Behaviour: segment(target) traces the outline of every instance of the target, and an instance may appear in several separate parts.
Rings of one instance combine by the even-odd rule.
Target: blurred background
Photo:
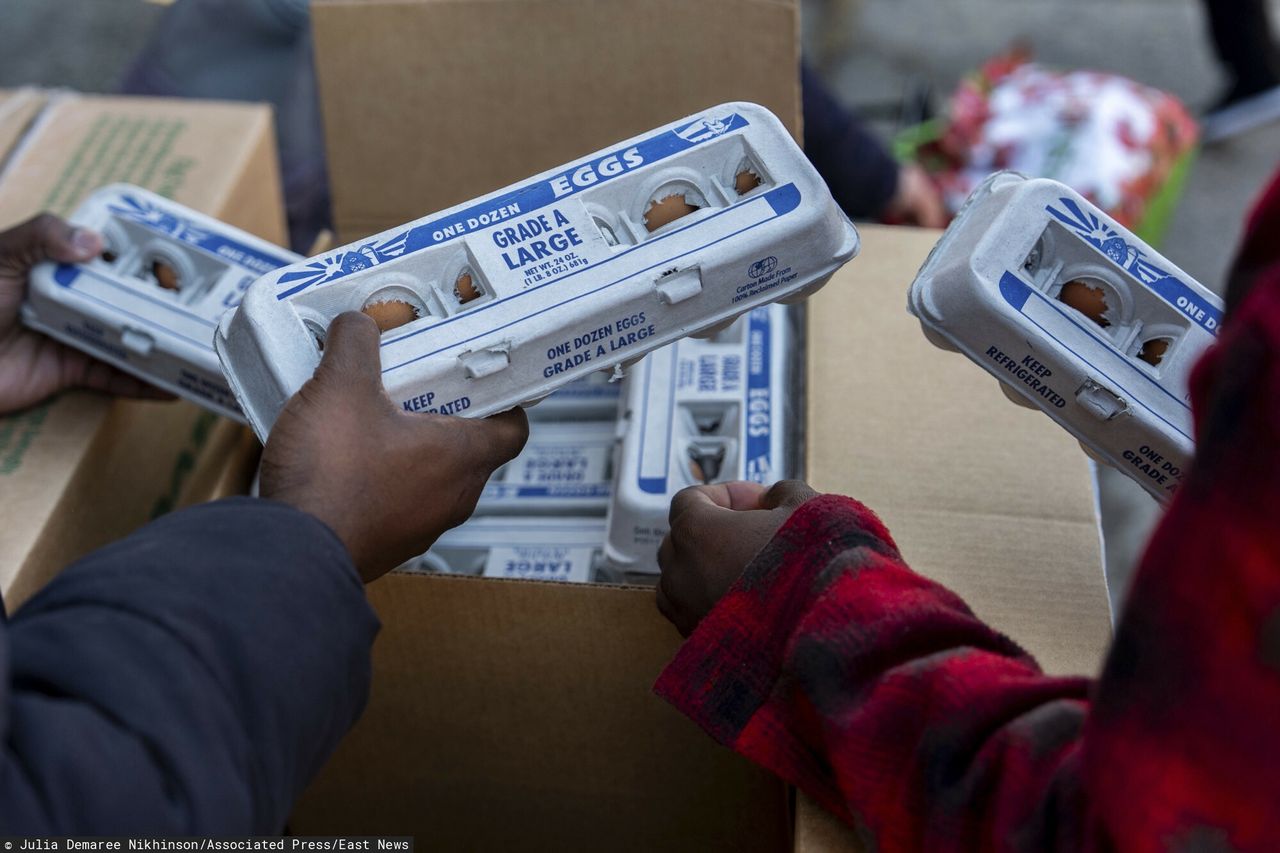
[[[1228,83],[1212,52],[1201,0],[804,0],[804,53],[840,101],[859,110],[886,141],[933,110],[941,110],[959,81],[989,58],[1017,44],[1029,48],[1035,60],[1053,68],[1109,70],[1176,95],[1197,115],[1211,106]],[[114,92],[168,4],[151,0],[0,0],[7,51],[0,61],[0,86],[63,86],[90,92]],[[1273,123],[1202,148],[1194,162],[1182,196],[1160,249],[1208,287],[1219,288],[1237,242],[1245,214],[1280,155],[1280,123]],[[1157,514],[1155,504],[1131,481],[1109,470],[1099,470],[1100,494],[1113,601],[1121,600],[1134,561]]]

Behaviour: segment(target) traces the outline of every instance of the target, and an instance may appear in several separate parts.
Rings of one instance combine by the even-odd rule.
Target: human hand
[[[112,366],[21,325],[20,311],[27,292],[29,272],[37,263],[48,260],[67,263],[89,261],[103,250],[102,237],[89,230],[72,226],[56,216],[43,214],[0,234],[0,415],[31,406],[61,390],[71,387],[82,387],[122,396],[167,399],[171,396]]]
[[[742,481],[686,488],[674,496],[670,512],[670,532],[659,547],[658,560],[661,573],[657,590],[657,609],[687,637],[780,529],[795,509],[818,494],[802,481],[789,480],[767,488],[759,484]]]
[[[429,548],[442,533],[466,520],[473,512],[484,485],[496,468],[518,455],[528,436],[528,424],[522,408],[483,419],[467,419],[440,415],[407,413],[393,403],[382,385],[378,327],[372,319],[355,311],[336,317],[329,328],[322,360],[314,375],[285,406],[268,437],[261,466],[261,496],[292,505],[324,521],[345,544],[364,580],[369,582]]]
[[[905,164],[900,168],[897,191],[885,211],[889,218],[903,221],[908,224],[931,228],[944,228],[948,223],[949,219],[942,197],[924,170],[916,164]]]

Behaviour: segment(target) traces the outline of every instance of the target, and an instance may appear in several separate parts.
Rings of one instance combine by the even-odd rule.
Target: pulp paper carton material
[[[476,517],[459,527],[445,533],[425,555],[403,567],[402,571],[419,571],[520,580],[583,583],[608,580],[603,573],[604,521],[602,517],[566,515],[552,517],[531,515]]]
[[[243,417],[224,378],[213,347],[213,334],[222,315],[238,305],[244,291],[260,274],[300,260],[301,256],[134,185],[116,184],[95,191],[79,205],[69,221],[103,233],[105,247],[100,256],[82,264],[41,264],[32,271],[29,291],[22,314],[24,324],[221,415],[243,422]]]
[[[140,403],[117,401],[85,392],[67,392],[43,405],[0,419],[0,512],[7,521],[0,533],[0,589],[10,612],[68,562],[131,531],[155,515],[181,505],[246,489],[244,469],[257,451],[242,428],[185,403]],[[281,241],[285,234],[270,112],[265,106],[159,99],[86,96],[58,93],[52,97],[5,159],[0,179],[0,228],[7,228],[45,209],[68,216],[88,193],[106,183],[128,180],[272,241]]]
[[[821,177],[775,117],[757,105],[740,102],[714,106],[475,200],[265,275],[249,288],[239,309],[224,317],[214,341],[229,383],[255,431],[264,441],[281,408],[316,370],[330,320],[345,310],[362,310],[380,320],[382,379],[392,399],[406,410],[480,417],[538,400],[575,378],[630,362],[685,335],[716,331],[755,306],[809,295],[858,252],[857,232],[834,201]]]
[[[335,222],[344,243],[480,195],[718,102],[749,99],[772,110],[799,140],[799,10],[797,0],[562,0],[467,0],[445,3],[428,0],[314,0],[312,18]]]
[[[911,288],[909,304],[930,339],[945,349],[960,351],[999,379],[1007,395],[1017,403],[1042,410],[1080,440],[1087,453],[1130,476],[1161,502],[1171,500],[1194,451],[1188,379],[1193,365],[1216,338],[1222,319],[1222,301],[1070,188],[1050,180],[1033,180],[1005,171],[982,183],[944,236]]]
[[[618,454],[618,474],[609,507],[609,533],[605,555],[614,568],[630,573],[657,575],[656,553],[667,532],[670,501],[681,488],[704,483],[743,480],[769,484],[793,475],[802,413],[791,408],[798,396],[793,369],[797,366],[796,349],[791,339],[787,306],[774,304],[754,310],[708,340],[686,339],[647,356],[624,380],[626,408]]]
[[[649,692],[652,682],[678,645],[678,635],[657,613],[652,589],[393,574],[368,589],[385,625],[376,646],[373,694],[367,713],[300,804],[291,826],[295,833],[371,832],[392,827],[444,849],[785,850],[791,845],[786,799],[775,781],[721,748]],[[881,513],[913,567],[959,591],[979,615],[1020,642],[1052,673],[1094,673],[1110,637],[1110,622],[1088,463],[1071,439],[1046,418],[1008,405],[987,376],[930,346],[902,305],[906,288],[939,235],[933,232],[868,227],[865,265],[841,273],[809,303],[809,387],[823,392],[808,394],[809,476],[816,489],[854,494]],[[802,805],[793,836],[800,850],[854,849],[852,836]]]
[[[478,514],[558,515],[605,515],[612,490],[612,458],[617,428],[616,418],[605,420],[581,421],[531,421],[528,441],[518,457],[497,470],[483,489],[477,509]],[[602,546],[603,537],[594,544]]]

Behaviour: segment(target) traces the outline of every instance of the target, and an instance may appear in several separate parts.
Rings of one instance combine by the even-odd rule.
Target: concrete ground
[[[1209,103],[1223,84],[1203,30],[1198,0],[868,0],[804,0],[806,49],[843,99],[880,115],[921,82],[943,97],[965,73],[1015,42],[1030,43],[1038,59],[1054,66],[1111,70],[1175,93],[1195,109]],[[0,59],[0,88],[20,85],[67,86],[86,91],[113,91],[131,57],[141,45],[164,4],[142,0],[2,0],[6,51]],[[1164,244],[1164,251],[1192,275],[1212,287],[1220,282],[1238,241],[1243,214],[1280,155],[1280,123],[1202,152],[1191,174],[1183,201]],[[1134,483],[1106,468],[1099,475],[1110,580],[1115,600],[1122,598],[1134,561],[1159,513],[1156,506]],[[892,122],[879,122],[887,135],[895,129]]]

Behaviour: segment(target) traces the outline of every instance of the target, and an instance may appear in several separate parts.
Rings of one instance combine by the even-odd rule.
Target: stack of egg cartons
[[[658,350],[631,368],[620,383],[604,372],[574,382],[529,409],[530,438],[521,455],[497,471],[484,490],[474,518],[446,535],[409,569],[491,577],[582,582],[653,582],[657,574],[656,550],[666,533],[671,496],[686,486],[739,479],[769,483],[793,474],[798,447],[793,393],[798,363],[788,308],[777,304],[755,309],[709,339],[688,338]]]

